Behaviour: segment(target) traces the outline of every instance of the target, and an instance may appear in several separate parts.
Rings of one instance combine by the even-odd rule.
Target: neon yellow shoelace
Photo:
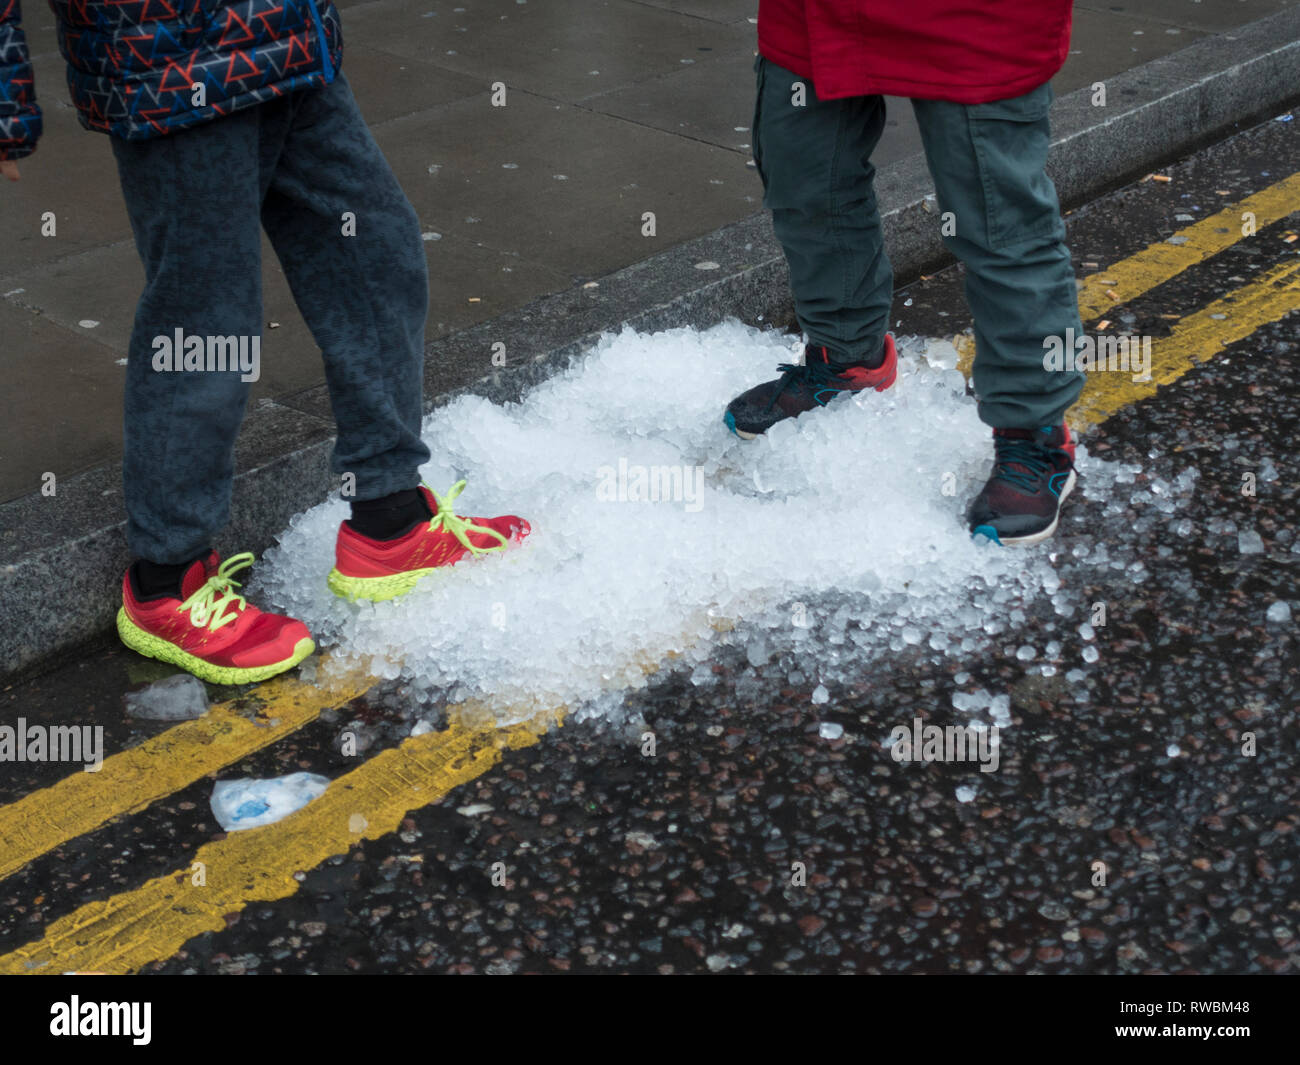
[[[239,612],[247,605],[245,598],[237,594],[233,589],[239,587],[239,583],[231,579],[232,574],[253,564],[255,557],[250,551],[233,555],[221,563],[216,572],[177,608],[178,612],[189,611],[192,624],[199,628],[205,627],[214,632],[223,626],[236,620]]]
[[[430,522],[430,529],[441,528],[450,533],[473,554],[477,555],[505,549],[509,543],[508,539],[496,530],[475,524],[469,519],[463,518],[455,514],[451,506],[466,486],[467,481],[463,479],[455,483],[441,498],[434,493],[438,510]],[[471,543],[468,536],[469,531],[485,534],[496,538],[500,543],[496,546],[481,548]]]

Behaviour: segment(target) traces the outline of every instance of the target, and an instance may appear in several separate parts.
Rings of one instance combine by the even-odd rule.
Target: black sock
[[[405,534],[422,521],[428,521],[432,515],[419,489],[407,489],[378,499],[351,502],[351,516],[349,523],[355,531],[372,539],[383,540],[395,539]]]
[[[207,548],[203,553],[188,561],[178,564],[160,564],[142,559],[136,561],[131,568],[131,573],[134,590],[140,599],[153,599],[170,597],[181,598],[182,579],[185,573],[194,562],[205,557],[211,552]]]

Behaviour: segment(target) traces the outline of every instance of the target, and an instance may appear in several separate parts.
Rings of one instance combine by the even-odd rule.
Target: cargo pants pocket
[[[997,250],[1065,233],[1056,190],[1045,170],[1050,142],[1049,110],[1054,96],[1049,82],[1019,97],[967,107],[969,133],[982,193],[988,247]]]

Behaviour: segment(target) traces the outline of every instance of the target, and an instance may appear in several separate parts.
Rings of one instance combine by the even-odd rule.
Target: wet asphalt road
[[[858,681],[814,706],[813,685],[788,679],[827,637],[814,626],[803,650],[751,667],[742,629],[719,646],[708,685],[671,670],[627,701],[627,718],[615,725],[567,724],[438,803],[409,814],[400,833],[361,843],[305,875],[296,896],[229,915],[226,931],[199,936],[150,971],[180,972],[1296,972],[1300,970],[1298,651],[1294,624],[1266,621],[1267,605],[1282,600],[1300,616],[1300,365],[1295,312],[1088,433],[1091,454],[1144,466],[1132,489],[1197,468],[1196,489],[1168,515],[1147,496],[1112,517],[1082,486],[1066,508],[1054,547],[1063,584],[1108,607],[1092,641],[1045,599],[986,656],[936,666],[917,653],[862,662]],[[208,809],[211,778],[49,853],[0,884],[0,951],[30,943],[57,916],[176,868],[180,856],[221,834]],[[1172,215],[1190,202],[1213,211],[1300,169],[1299,122],[1266,124],[1167,170],[1172,183],[1140,182],[1073,213],[1069,221],[1076,262],[1112,263],[1179,228]],[[2,718],[103,720],[110,751],[148,735],[124,718],[121,691],[168,671],[112,649],[0,694]],[[334,743],[346,724],[363,735],[362,758],[399,742],[428,713],[392,685],[376,690],[223,772],[222,777],[311,770],[335,777],[356,765]],[[899,722],[953,720],[952,693],[980,688],[1012,697],[999,772],[978,775],[968,765],[895,763],[880,743]],[[1295,215],[1125,306],[1121,324],[1160,338],[1169,328],[1162,314],[1185,315],[1297,252],[1278,237],[1300,226]],[[956,268],[902,290],[895,301],[898,333],[950,333],[966,324]],[[0,802],[61,777],[62,767],[5,766]],[[1060,643],[1052,676],[1029,671],[1014,649]],[[1243,496],[1242,472],[1260,472],[1267,457],[1278,474]],[[1258,531],[1263,551],[1242,555],[1237,532]],[[823,722],[843,726],[838,739],[822,738]],[[655,734],[655,756],[641,754],[646,731]],[[956,788],[975,784],[975,798],[957,802]],[[1098,542],[1119,565],[1097,561]]]

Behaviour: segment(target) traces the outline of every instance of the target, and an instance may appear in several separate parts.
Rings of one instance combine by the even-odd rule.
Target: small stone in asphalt
[[[824,929],[826,922],[821,918],[815,915],[809,914],[799,919],[797,923],[800,930],[805,936],[813,936],[818,934]]]
[[[1053,900],[1045,901],[1040,907],[1038,911],[1040,915],[1049,920],[1058,921],[1062,921],[1068,919],[1069,913],[1065,906],[1058,902]]]
[[[1266,618],[1269,622],[1281,624],[1290,623],[1292,616],[1291,610],[1288,603],[1283,601],[1278,601],[1271,604],[1266,611]]]
[[[1260,534],[1253,530],[1245,530],[1238,533],[1238,545],[1241,555],[1263,553],[1264,547]]]

